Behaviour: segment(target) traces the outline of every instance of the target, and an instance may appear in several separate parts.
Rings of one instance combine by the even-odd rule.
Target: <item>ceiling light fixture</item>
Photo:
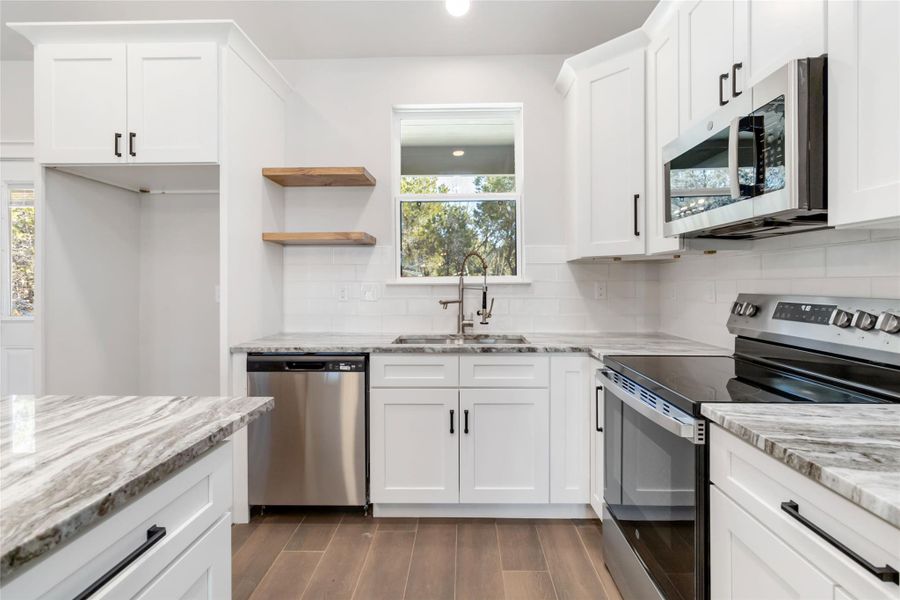
[[[461,149],[457,149],[452,152],[453,157],[462,157],[465,153],[465,151]]]
[[[470,0],[446,0],[445,5],[449,14],[455,17],[460,17],[466,14],[470,7]]]

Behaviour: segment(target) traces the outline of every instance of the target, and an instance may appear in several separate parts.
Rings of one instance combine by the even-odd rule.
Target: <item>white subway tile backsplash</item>
[[[815,248],[811,249],[762,254],[762,276],[768,278],[820,277],[825,276],[825,248]]]
[[[891,240],[863,244],[841,245],[831,246],[826,249],[827,259],[827,276],[832,277],[861,276],[897,276],[900,271],[900,240]]]
[[[900,276],[895,277],[875,277],[871,278],[871,296],[875,298],[883,298],[900,299]]]

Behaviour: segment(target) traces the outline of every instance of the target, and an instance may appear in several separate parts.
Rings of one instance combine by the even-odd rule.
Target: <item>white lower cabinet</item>
[[[710,572],[712,600],[767,599],[794,598],[808,600],[887,600],[900,598],[900,586],[891,581],[883,581],[860,564],[851,553],[875,568],[887,566],[900,569],[900,530],[719,427],[714,425],[709,430],[710,473]]]
[[[145,548],[122,571],[91,594],[91,599],[213,599],[230,597],[230,537],[232,493],[232,442],[225,442],[84,532],[3,581],[0,596],[5,599],[70,600],[90,588],[117,564],[140,548]]]
[[[463,389],[459,391],[460,407],[463,417],[463,428],[460,440],[460,503],[547,503],[549,499],[549,434],[548,389]]]
[[[811,564],[713,486],[710,491],[711,569],[711,598],[716,599],[750,600],[764,598],[775,600],[783,598],[831,599],[835,585]]]
[[[371,390],[370,401],[371,500],[377,503],[454,503],[459,501],[459,471],[458,448],[460,426],[458,404],[459,393],[457,389],[429,389],[425,388],[379,389]]]
[[[604,448],[605,444],[604,431],[605,422],[604,418],[603,389],[597,382],[593,390],[594,395],[591,407],[590,432],[590,504],[598,518],[602,518],[602,512],[604,488]]]
[[[551,511],[550,504],[585,505],[589,502],[590,472],[590,359],[583,355],[548,356],[520,354],[433,355],[372,355],[373,373],[370,394],[370,497],[373,504],[470,504],[547,505],[538,510]]]

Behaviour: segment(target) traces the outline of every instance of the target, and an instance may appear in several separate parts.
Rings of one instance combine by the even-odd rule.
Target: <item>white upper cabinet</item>
[[[572,120],[571,132],[574,137],[569,147],[570,175],[574,180],[569,184],[572,225],[575,235],[570,258],[631,256],[645,254],[645,245],[643,232],[644,176],[644,52],[643,47],[629,50],[576,70],[574,83],[568,93],[566,109],[574,112],[566,117]]]
[[[126,161],[125,139],[126,123],[126,49],[124,44],[55,44],[38,46],[35,51],[35,136],[38,161],[42,163],[120,163]]]
[[[663,228],[665,217],[663,210],[665,199],[665,185],[662,147],[677,137],[679,133],[679,104],[678,21],[674,17],[653,36],[647,49],[647,121],[646,135],[647,143],[645,221],[647,254],[673,253],[681,250],[683,245],[680,237],[665,238]]]
[[[139,163],[188,162],[216,162],[217,158],[218,99],[217,46],[213,43],[171,43],[167,44],[129,44],[127,50],[128,77],[127,96],[128,148],[131,161]]]
[[[742,65],[736,71],[737,79],[731,90],[741,91],[759,81],[793,59],[818,56],[826,52],[826,17],[827,9],[825,0],[797,0],[776,2],[755,0],[735,0],[734,5],[734,62]]]
[[[707,117],[720,106],[728,102],[731,95],[730,80],[733,64],[733,18],[734,2],[730,0],[697,0],[683,4],[679,12],[680,42],[680,84],[681,130],[685,130]]]
[[[900,95],[900,3],[865,0],[857,2],[828,2],[828,176],[829,224],[835,226],[863,224],[873,226],[896,224],[900,214],[900,111],[896,100]]]
[[[36,151],[39,162],[45,164],[188,163],[216,163],[218,156],[218,44],[210,43],[180,43],[38,44],[35,51]]]

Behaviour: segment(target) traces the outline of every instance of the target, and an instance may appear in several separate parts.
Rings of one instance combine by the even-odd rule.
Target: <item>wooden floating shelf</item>
[[[269,232],[261,234],[263,241],[278,243],[284,245],[349,245],[372,246],[376,245],[376,237],[364,232]]]
[[[263,176],[285,187],[337,187],[346,186],[355,187],[366,186],[370,187],[376,184],[375,178],[363,167],[293,167],[291,168],[263,168],[262,172]]]

